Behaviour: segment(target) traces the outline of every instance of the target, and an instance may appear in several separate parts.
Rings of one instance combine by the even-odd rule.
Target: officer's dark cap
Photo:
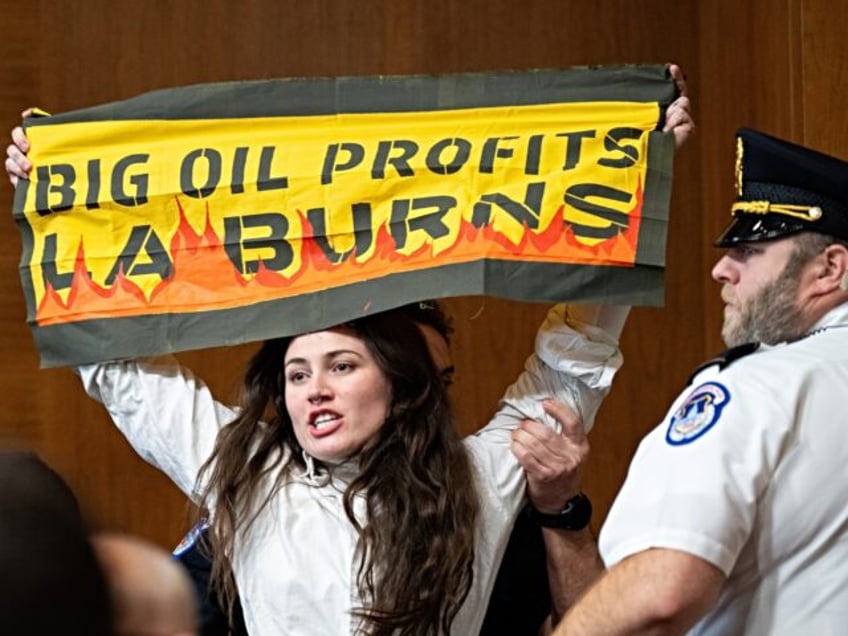
[[[732,207],[733,219],[716,240],[715,246],[728,247],[741,242],[753,242],[773,239],[803,231],[812,231],[848,241],[848,163],[834,157],[749,129],[737,130],[736,171],[736,200]]]

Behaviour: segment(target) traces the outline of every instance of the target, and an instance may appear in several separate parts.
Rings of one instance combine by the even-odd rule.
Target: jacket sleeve
[[[511,431],[524,419],[536,419],[558,429],[559,424],[548,417],[542,408],[541,401],[549,397],[569,404],[579,413],[587,430],[591,427],[600,404],[610,388],[614,375],[623,362],[618,343],[618,338],[630,307],[587,305],[572,306],[560,304],[551,309],[537,334],[534,355],[530,356],[521,375],[507,390],[496,413],[488,424],[466,440],[482,475],[484,489],[492,488],[506,511],[514,513],[523,501],[525,480],[523,471],[510,450]]]
[[[527,359],[523,373],[506,391],[498,411],[490,423],[481,432],[491,428],[514,428],[521,419],[533,419],[549,421],[541,406],[541,401],[548,397],[564,401],[577,410],[587,430],[592,427],[598,408],[611,387],[613,378],[623,361],[618,342],[618,337],[629,307],[603,306],[606,313],[599,314],[595,305],[575,306],[558,304],[549,311],[536,336],[535,353]]]
[[[193,499],[197,498],[196,482],[199,469],[211,453],[219,429],[234,419],[236,411],[215,401],[206,385],[189,371],[182,368],[172,357],[101,363],[79,367],[78,371],[86,391],[90,396],[104,404],[114,422],[136,451],[148,462],[163,471],[186,494]]]

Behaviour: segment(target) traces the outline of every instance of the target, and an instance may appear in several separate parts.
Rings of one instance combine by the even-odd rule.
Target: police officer
[[[702,367],[672,405],[663,422],[642,441],[600,536],[600,549],[608,571],[557,627],[556,634],[694,633],[699,634],[842,634],[848,624],[848,443],[848,420],[844,414],[848,389],[848,162],[744,128],[737,133],[737,194],[732,221],[715,243],[726,250],[712,271],[725,304],[722,334],[730,349],[724,356]]]

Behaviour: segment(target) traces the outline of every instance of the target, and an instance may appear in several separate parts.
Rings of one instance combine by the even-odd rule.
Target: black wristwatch
[[[543,527],[570,530],[575,531],[584,529],[590,523],[592,512],[592,506],[588,497],[584,493],[579,493],[566,502],[565,506],[561,512],[556,514],[543,513],[534,508],[529,502],[526,507],[527,514],[534,522]]]

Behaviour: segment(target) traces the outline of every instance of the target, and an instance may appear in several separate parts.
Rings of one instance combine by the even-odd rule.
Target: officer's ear
[[[848,291],[848,246],[842,243],[833,243],[825,248],[821,265],[816,282],[822,292],[826,293],[839,290],[844,291]]]

